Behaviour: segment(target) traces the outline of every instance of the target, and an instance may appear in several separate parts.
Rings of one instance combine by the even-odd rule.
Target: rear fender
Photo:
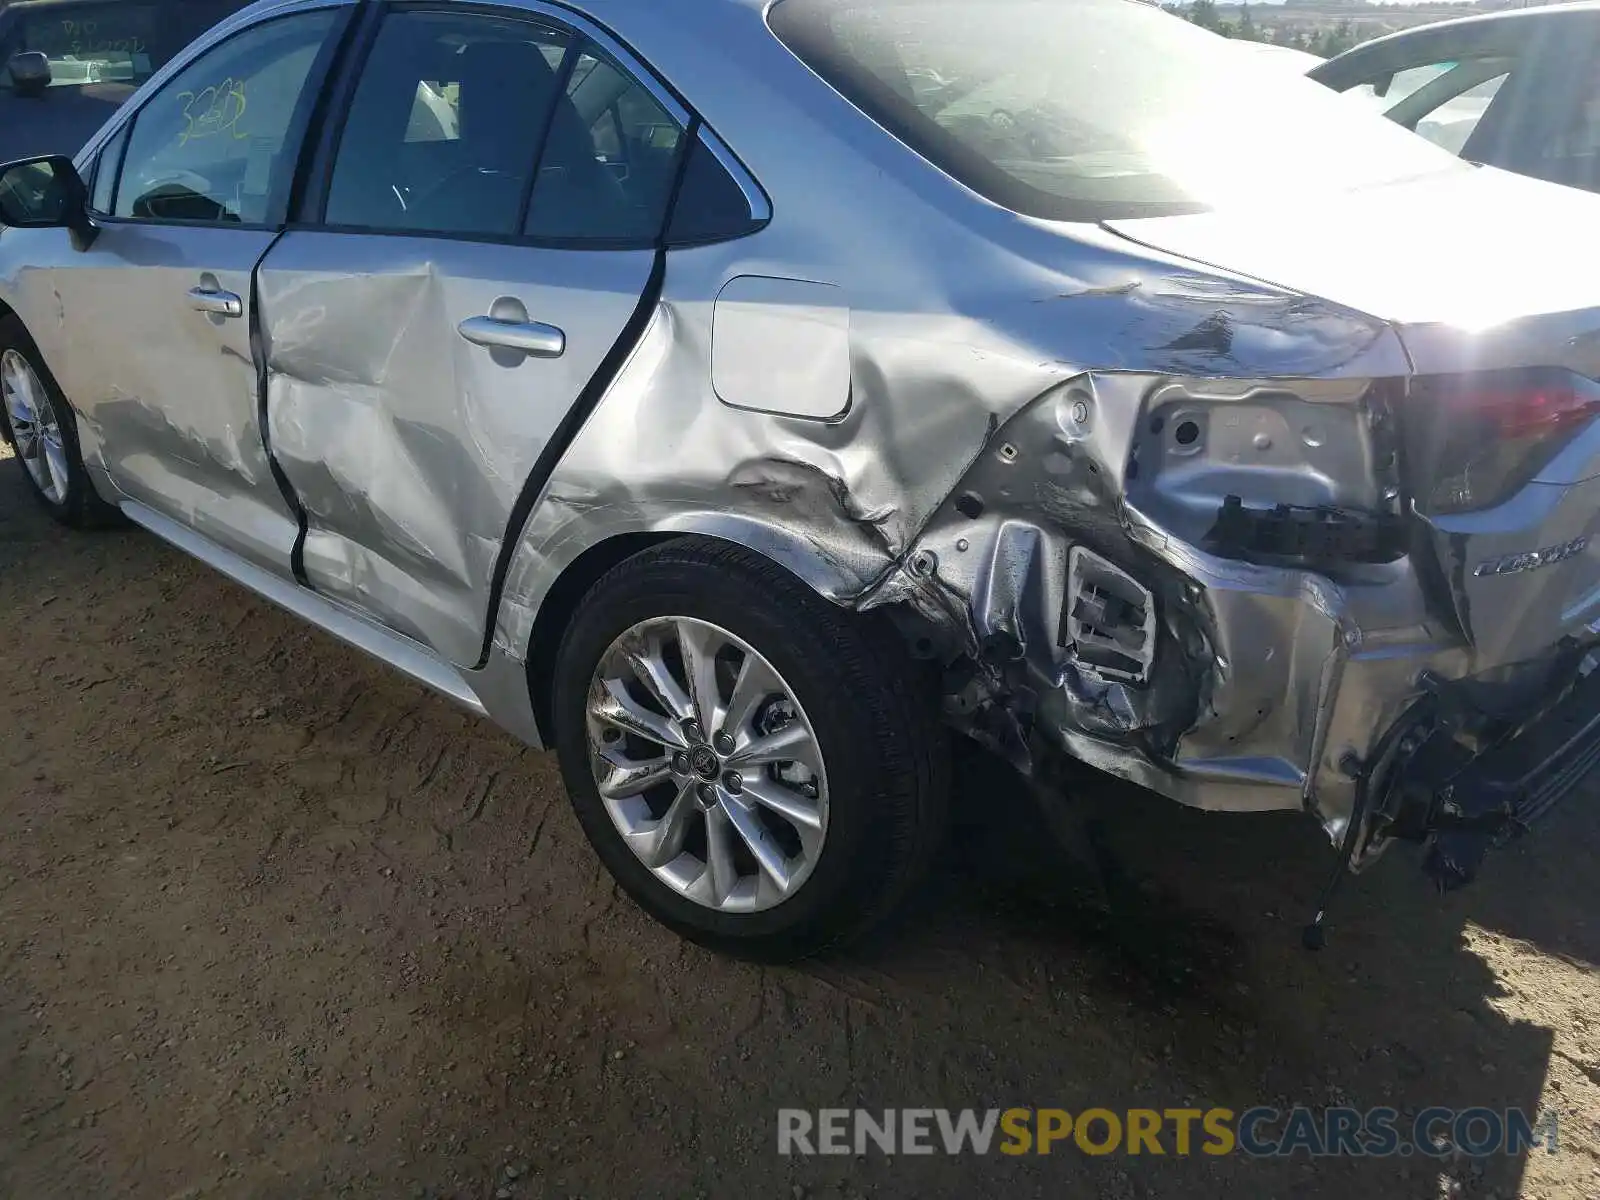
[[[736,543],[758,552],[785,568],[823,597],[842,605],[871,588],[875,574],[868,556],[844,541],[830,548],[796,530],[747,516],[688,505],[612,511],[599,520],[552,497],[542,506],[547,516],[566,508],[569,518],[549,540],[537,546],[524,539],[511,565],[493,639],[497,653],[522,662],[528,654],[534,629],[553,590],[569,569],[584,555],[616,539],[696,534]]]

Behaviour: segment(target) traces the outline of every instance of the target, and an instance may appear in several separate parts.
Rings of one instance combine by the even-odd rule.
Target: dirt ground
[[[0,1180],[0,1197],[629,1197],[633,1196],[1600,1197],[1600,826],[1593,789],[1497,860],[1477,888],[1441,901],[1399,855],[1342,895],[1327,951],[1308,956],[1297,941],[1330,853],[1301,820],[1211,816],[1118,794],[1110,836],[1137,887],[1114,922],[1093,916],[1017,790],[1001,777],[968,783],[962,831],[936,878],[894,934],[842,959],[791,970],[733,964],[681,943],[640,915],[601,873],[569,812],[551,756],[534,752],[280,613],[139,532],[70,536],[36,513],[11,462],[0,462]],[[1245,1106],[1294,1102],[1546,1108],[1560,1114],[1560,1152],[1526,1159],[1333,1161],[1131,1157],[782,1158],[775,1152],[778,1107]]]

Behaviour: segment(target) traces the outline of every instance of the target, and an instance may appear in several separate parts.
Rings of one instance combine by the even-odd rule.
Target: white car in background
[[[1307,75],[1472,162],[1591,191],[1600,191],[1600,80],[1593,67],[1600,50],[1600,5],[1590,2],[1521,9],[1422,26],[1368,42],[1310,69]]]

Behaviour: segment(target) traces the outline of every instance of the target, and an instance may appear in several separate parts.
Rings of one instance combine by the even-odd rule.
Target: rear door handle
[[[225,317],[240,317],[243,313],[243,303],[241,297],[231,292],[196,287],[189,290],[188,297],[191,307],[198,311]]]
[[[502,320],[489,316],[477,316],[462,321],[458,327],[459,335],[472,344],[489,348],[504,348],[520,351],[532,357],[550,359],[561,357],[565,353],[566,339],[564,331],[551,325],[532,321],[516,322]]]

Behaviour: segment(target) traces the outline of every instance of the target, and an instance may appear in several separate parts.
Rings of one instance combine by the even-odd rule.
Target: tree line
[[[1342,19],[1334,24],[1311,29],[1262,27],[1255,22],[1249,3],[1242,3],[1237,19],[1224,18],[1220,14],[1215,0],[1191,0],[1190,3],[1166,3],[1161,6],[1167,11],[1183,17],[1197,25],[1229,38],[1277,44],[1310,52],[1324,58],[1332,57],[1364,40],[1354,29],[1350,19]]]

